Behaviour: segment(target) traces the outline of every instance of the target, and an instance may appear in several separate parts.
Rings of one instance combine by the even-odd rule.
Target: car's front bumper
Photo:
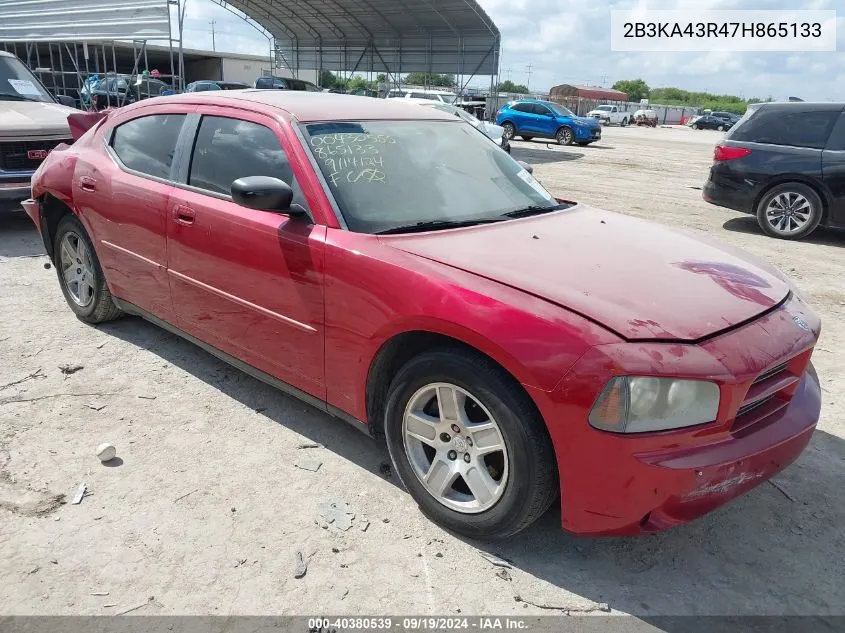
[[[552,393],[528,388],[547,422],[557,456],[561,492],[562,524],[565,530],[586,535],[631,535],[658,531],[688,522],[730,501],[762,483],[794,461],[808,444],[819,416],[821,404],[820,385],[809,359],[820,329],[819,321],[800,299],[795,299],[748,325],[697,345],[628,342],[596,347],[583,356]],[[591,427],[586,419],[596,398],[612,375],[659,375],[714,380],[720,387],[720,406],[716,422],[674,431],[628,435],[604,432]],[[770,384],[756,381],[771,368],[787,362],[785,370],[769,380],[771,386],[785,385],[757,408],[737,416],[738,407]],[[807,323],[807,331],[796,325],[795,316]]]
[[[601,140],[602,134],[602,130],[601,125],[594,127],[575,126],[574,129],[575,140],[583,142],[584,141],[593,142]]]
[[[30,197],[31,192],[29,180],[20,179],[20,180],[5,182],[0,182],[0,209],[5,210],[20,210],[21,206],[21,202]]]

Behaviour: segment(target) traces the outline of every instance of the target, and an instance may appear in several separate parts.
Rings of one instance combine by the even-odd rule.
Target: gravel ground
[[[845,346],[845,236],[821,230],[803,243],[784,242],[762,236],[752,218],[707,205],[699,197],[718,133],[675,128],[607,128],[602,143],[586,148],[547,146],[546,142],[514,143],[514,156],[535,164],[535,175],[557,195],[705,233],[755,252],[788,272],[823,318],[823,335],[814,357],[824,390],[822,417],[809,449],[784,473],[734,503],[694,523],[657,536],[629,539],[582,539],[560,532],[559,508],[553,508],[535,527],[505,543],[492,546],[456,538],[425,520],[391,474],[384,448],[359,432],[242,374],[188,343],[138,319],[125,319],[96,329],[82,324],[65,306],[53,271],[46,271],[38,237],[25,217],[3,217],[0,234],[0,536],[0,614],[114,614],[136,606],[135,614],[532,614],[621,612],[641,616],[700,614],[845,614],[845,415],[843,350]],[[119,461],[103,467],[93,453],[104,440],[117,445]],[[486,550],[511,561],[511,568],[496,567],[481,555]],[[324,530],[319,523],[332,502],[337,519]],[[69,503],[83,481],[88,492],[79,505]],[[296,577],[298,552],[308,566],[304,577]],[[346,518],[352,525],[347,531],[336,528]]]

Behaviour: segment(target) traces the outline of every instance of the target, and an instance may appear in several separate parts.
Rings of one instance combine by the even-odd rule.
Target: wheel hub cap
[[[404,414],[403,427],[403,441],[405,450],[414,474],[433,498],[450,509],[467,514],[483,512],[497,503],[504,492],[509,473],[507,448],[497,422],[486,408],[466,390],[448,383],[433,383],[421,388],[410,398]]]
[[[62,275],[68,293],[72,301],[81,307],[85,307],[90,304],[94,296],[94,266],[92,257],[84,240],[76,232],[68,232],[63,237],[60,248],[60,259]]]
[[[774,231],[783,235],[791,235],[803,229],[810,220],[812,207],[808,199],[800,193],[787,191],[774,196],[769,202],[766,208],[765,215],[767,222]]]

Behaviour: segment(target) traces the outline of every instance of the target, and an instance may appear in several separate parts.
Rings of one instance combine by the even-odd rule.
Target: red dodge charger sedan
[[[552,197],[526,169],[477,130],[447,113],[362,97],[282,91],[242,90],[149,99],[102,115],[73,145],[55,149],[35,174],[26,210],[39,229],[69,306],[83,322],[98,323],[126,314],[141,315],[255,376],[385,440],[398,476],[426,515],[448,529],[474,537],[507,537],[531,525],[560,495],[563,528],[578,534],[631,534],[657,531],[689,521],[744,493],[790,464],[808,443],[820,413],[820,386],[810,360],[821,322],[781,273],[744,253],[665,227]]]

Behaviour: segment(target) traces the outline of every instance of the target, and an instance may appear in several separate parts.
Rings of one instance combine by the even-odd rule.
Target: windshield
[[[604,105],[595,108],[596,111],[612,111],[612,106]]]
[[[57,101],[46,91],[38,80],[22,62],[16,58],[1,56],[0,61],[0,99],[7,100],[25,100],[52,103]]]
[[[503,214],[530,207],[550,208],[556,205],[555,199],[525,170],[506,153],[475,130],[456,121],[368,121],[307,124],[302,127],[309,147],[350,230],[365,233],[374,233],[421,223],[507,220]]]
[[[544,102],[547,106],[551,108],[556,114],[563,116],[572,117],[576,116],[572,111],[561,105],[553,103]]]

